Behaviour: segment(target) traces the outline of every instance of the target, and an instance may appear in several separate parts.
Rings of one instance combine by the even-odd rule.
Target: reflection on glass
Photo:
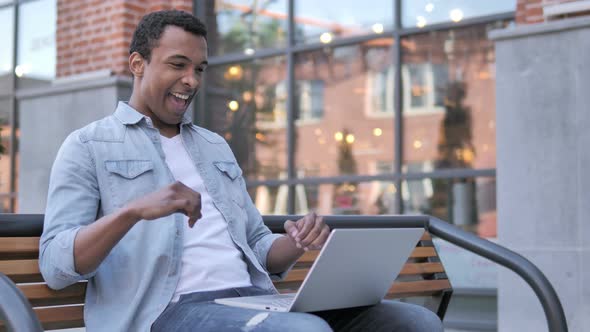
[[[0,31],[3,31],[0,35],[0,95],[6,94],[12,90],[12,77],[11,73],[13,64],[13,53],[14,47],[13,38],[14,32],[13,28],[14,24],[13,17],[13,7],[8,7],[6,8],[0,9]]]
[[[396,186],[392,183],[383,181],[374,181],[372,182],[329,184],[300,184],[295,186],[295,214],[305,214],[312,211],[322,215],[373,215],[398,213],[395,207]],[[287,214],[288,198],[288,188],[286,184],[277,187],[263,186],[252,187],[248,190],[256,206],[263,215],[282,215]]]
[[[295,147],[296,151],[295,160],[298,177],[308,177],[367,174],[379,174],[378,168],[380,163],[393,164],[394,141],[393,124],[393,56],[391,51],[392,39],[384,38],[352,46],[324,49],[296,55],[295,63],[296,92],[294,96],[294,110],[296,121]]]
[[[5,212],[10,212],[10,172],[11,168],[10,157],[10,138],[11,134],[10,117],[12,107],[12,103],[11,99],[0,99],[0,213]]]
[[[465,19],[481,16],[516,11],[516,0],[475,1],[471,0],[402,0],[402,25],[405,27],[417,27],[422,28],[431,24],[445,22],[460,22]]]
[[[207,127],[223,136],[229,143],[246,177],[253,180],[274,179],[282,179],[287,177],[286,168],[287,151],[286,136],[286,92],[285,88],[286,70],[286,64],[284,56],[221,66],[212,67],[207,71],[206,106],[206,112],[209,117],[207,121]]]
[[[487,39],[487,30],[503,23],[489,25],[481,25],[465,28],[417,35],[404,39],[402,72],[403,88],[404,140],[404,167],[416,172],[447,168],[494,168],[496,164],[495,141],[495,55],[493,43]]]
[[[206,16],[206,22],[208,29],[208,43],[210,55],[220,55],[230,53],[243,53],[247,55],[253,55],[258,49],[267,48],[278,48],[286,45],[287,27],[287,0],[260,1],[238,0],[224,0],[222,1],[207,1]]]
[[[289,189],[287,185],[282,185],[278,186],[259,186],[247,189],[254,203],[262,215],[284,215],[288,214],[288,199]],[[319,185],[304,185],[300,184],[295,186],[295,214],[306,214],[313,210],[317,211],[318,201],[319,197],[318,192]]]
[[[15,69],[15,74],[19,78],[18,82],[19,88],[25,88],[47,84],[55,78],[56,60],[56,19],[57,13],[56,0],[39,0],[41,1],[27,2],[20,5],[18,28],[19,28],[18,51],[17,65]]]
[[[382,34],[386,29],[390,29],[393,24],[393,1],[387,0],[356,1],[352,0],[327,0],[323,1],[307,0],[296,0],[295,5],[295,21],[296,27],[295,37],[297,43],[318,43],[329,44],[334,38],[368,34]]]
[[[287,214],[287,202],[288,188],[264,186],[259,186],[257,187],[249,187],[248,191],[252,200],[260,213],[263,215],[283,215]]]
[[[466,230],[473,232],[483,237],[496,237],[496,183],[494,178],[471,178],[437,179],[427,178],[420,180],[403,181],[401,190],[405,214],[429,214],[451,223]]]

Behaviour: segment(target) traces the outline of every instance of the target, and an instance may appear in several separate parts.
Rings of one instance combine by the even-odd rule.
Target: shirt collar
[[[139,123],[143,118],[146,122],[151,123],[151,119],[136,110],[126,102],[120,101],[119,100],[114,116],[125,125],[130,125]],[[181,123],[183,125],[192,124],[192,118],[187,111],[183,116]]]

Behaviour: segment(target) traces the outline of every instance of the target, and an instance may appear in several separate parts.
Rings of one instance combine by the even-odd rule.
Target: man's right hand
[[[112,249],[131,228],[140,220],[154,220],[178,212],[183,213],[189,217],[189,226],[192,227],[201,216],[201,195],[180,182],[176,182],[161,189],[130,202],[126,207],[108,215],[104,216],[95,222],[81,228],[76,235],[74,246],[74,263],[76,271],[81,274],[87,274],[96,269]]]
[[[178,181],[174,183],[154,192],[130,202],[126,208],[139,220],[143,219],[148,220],[152,220],[167,216],[173,213],[184,213],[188,218],[189,225],[192,229],[197,220],[201,218],[201,197],[200,193],[196,192],[182,183]]]

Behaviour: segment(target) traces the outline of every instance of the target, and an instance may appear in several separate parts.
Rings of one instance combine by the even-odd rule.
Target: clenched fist
[[[201,218],[201,195],[182,183],[178,181],[174,183],[154,192],[130,202],[127,207],[136,215],[138,219],[150,220],[157,219],[175,213],[184,213],[188,218],[189,227],[193,227],[197,220]]]

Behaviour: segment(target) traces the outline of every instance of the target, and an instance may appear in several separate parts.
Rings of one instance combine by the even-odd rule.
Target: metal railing
[[[504,247],[464,231],[448,223],[430,216],[428,228],[431,234],[488,259],[511,270],[517,274],[528,283],[535,293],[542,305],[547,320],[548,326],[550,332],[567,332],[568,328],[562,305],[556,292],[550,282],[537,266],[524,257]]]
[[[39,332],[43,331],[40,323],[32,309],[31,305],[22,293],[8,277],[0,272],[0,322],[3,322],[8,331],[27,332]]]
[[[444,221],[430,216],[392,215],[382,216],[359,216],[345,215],[341,216],[325,216],[324,221],[332,228],[358,228],[360,220],[365,228],[400,228],[423,227],[433,235],[471,252],[488,259],[511,270],[516,273],[529,284],[540,301],[545,314],[550,332],[567,332],[568,328],[564,312],[559,298],[552,285],[538,267],[522,256],[504,247],[465,231]],[[303,216],[264,216],[265,222],[273,232],[283,232],[283,222],[288,219],[297,220]]]

